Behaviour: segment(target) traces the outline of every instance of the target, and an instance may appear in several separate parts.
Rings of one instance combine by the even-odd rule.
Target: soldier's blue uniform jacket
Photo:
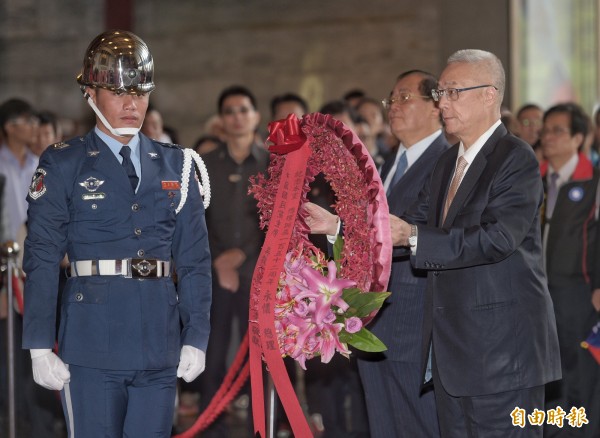
[[[58,335],[59,355],[65,363],[94,368],[129,370],[161,369],[178,365],[181,345],[191,345],[206,352],[209,330],[209,315],[211,300],[211,265],[203,204],[195,177],[191,171],[187,201],[179,214],[175,212],[181,198],[183,151],[177,146],[155,142],[140,134],[141,181],[135,194],[121,165],[106,144],[93,131],[85,136],[48,148],[42,156],[29,193],[28,234],[25,242],[24,267],[26,274],[23,349],[52,348],[55,342],[56,305],[60,262],[66,252],[70,261],[139,258],[171,261],[177,276],[177,291],[171,277],[140,279],[104,275],[72,277],[67,280],[61,303],[61,320]]]

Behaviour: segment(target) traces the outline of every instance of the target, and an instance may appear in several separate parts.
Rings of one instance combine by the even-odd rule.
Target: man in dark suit
[[[587,134],[588,126],[587,117],[579,105],[567,103],[551,107],[544,115],[541,136],[541,147],[546,159],[541,169],[547,195],[544,211],[543,239],[549,290],[555,307],[562,365],[563,379],[549,384],[546,388],[547,409],[555,409],[558,405],[568,413],[572,407],[585,408],[589,423],[578,429],[548,425],[546,431],[548,437],[561,436],[600,437],[600,368],[590,353],[580,346],[598,320],[597,312],[600,308],[600,224],[598,220],[598,208],[600,172],[580,149]]]
[[[530,146],[507,132],[499,118],[505,82],[502,64],[494,54],[479,50],[461,50],[450,57],[432,97],[437,100],[448,132],[461,141],[443,154],[436,164],[429,183],[405,216],[406,221],[391,216],[392,237],[395,245],[410,246],[411,261],[416,268],[429,270],[428,275],[422,351],[422,371],[426,379],[430,357],[441,432],[444,437],[483,437],[542,436],[543,427],[530,425],[521,414],[544,409],[544,383],[561,378],[559,351],[553,307],[548,291],[543,267],[539,211],[544,196],[538,164]]]
[[[385,306],[379,313],[369,329],[389,347],[385,353],[360,356],[359,368],[367,403],[371,437],[437,437],[439,433],[434,394],[431,385],[422,391],[420,375],[420,352],[426,279],[426,271],[413,269],[409,257],[405,254],[393,258],[392,270],[388,289],[392,292]],[[401,74],[388,98],[383,101],[387,110],[391,131],[401,141],[397,152],[383,164],[381,175],[388,197],[390,212],[400,217],[416,201],[419,193],[429,177],[438,158],[449,146],[442,132],[440,113],[431,96],[431,90],[437,86],[437,78],[423,71],[411,70]]]

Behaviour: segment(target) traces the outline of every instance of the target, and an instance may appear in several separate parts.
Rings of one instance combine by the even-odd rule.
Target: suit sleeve
[[[455,220],[459,224],[449,229],[445,229],[429,226],[419,226],[417,254],[411,257],[416,268],[429,269],[433,267],[438,270],[462,268],[499,262],[512,254],[523,242],[534,226],[534,222],[539,222],[539,211],[543,192],[538,163],[530,152],[520,148],[515,148],[506,156],[489,188],[486,199],[473,199],[464,207]]]
[[[59,166],[55,160],[56,155],[50,150],[43,154],[35,175],[36,187],[31,188],[28,197],[28,229],[25,241],[23,268],[26,274],[25,287],[25,301],[23,339],[23,348],[53,348],[55,341],[59,265],[66,252],[69,216],[67,184]]]
[[[206,352],[210,327],[210,310],[212,294],[211,267],[211,260],[205,218],[205,211],[194,172],[191,172],[188,190],[187,201],[177,217],[174,233],[172,251],[178,279],[179,308],[183,327],[182,334],[182,344],[193,346]]]

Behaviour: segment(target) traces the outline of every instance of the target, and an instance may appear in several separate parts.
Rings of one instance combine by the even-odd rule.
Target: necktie
[[[557,181],[560,175],[556,172],[553,172],[550,176],[550,182],[547,190],[546,209],[545,214],[546,218],[551,218],[553,213],[557,198],[558,194],[558,186]]]
[[[387,194],[389,195],[392,189],[402,176],[405,172],[408,166],[407,158],[406,155],[406,151],[403,151],[398,161],[396,169],[391,182],[388,187]]]
[[[129,178],[133,191],[135,192],[139,181],[139,179],[136,173],[135,168],[132,161],[130,156],[132,151],[128,145],[124,145],[121,149],[119,153],[123,158],[122,165],[126,173]]]
[[[458,160],[456,167],[454,176],[451,183],[446,199],[442,221],[442,223],[445,219],[449,208],[455,196],[463,176],[466,167],[468,163],[462,155]]]

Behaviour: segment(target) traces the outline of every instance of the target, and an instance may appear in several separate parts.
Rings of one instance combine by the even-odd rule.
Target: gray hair
[[[447,63],[461,63],[480,64],[484,71],[490,75],[493,85],[497,88],[499,97],[498,105],[500,106],[503,99],[505,88],[505,71],[499,58],[491,52],[475,49],[464,49],[454,53],[448,58]]]

